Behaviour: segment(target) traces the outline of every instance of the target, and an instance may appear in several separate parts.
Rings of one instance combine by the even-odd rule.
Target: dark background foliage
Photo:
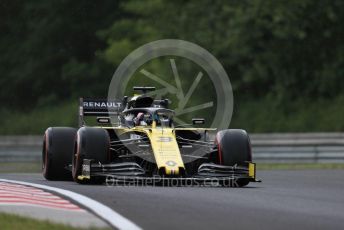
[[[258,0],[180,1],[155,0],[141,1],[137,0],[125,1],[60,0],[44,1],[0,0],[0,85],[1,114],[0,129],[1,134],[40,133],[49,125],[75,125],[76,102],[80,96],[106,96],[110,80],[117,66],[131,51],[148,42],[168,38],[182,39],[196,43],[211,52],[221,63],[229,74],[234,92],[235,107],[231,127],[247,129],[252,132],[273,132],[344,131],[343,107],[344,97],[344,45],[343,41],[344,1],[340,0],[325,1],[297,0],[288,1]]]

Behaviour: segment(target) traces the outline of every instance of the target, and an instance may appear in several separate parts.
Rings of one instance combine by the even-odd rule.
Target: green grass
[[[29,218],[21,217],[16,215],[0,213],[0,229],[5,230],[26,230],[30,229],[41,230],[74,230],[83,229],[81,228],[76,228],[61,224],[52,223],[48,221],[42,221]],[[93,230],[100,229],[105,230],[105,228],[87,228],[90,229],[95,229]]]
[[[41,163],[31,162],[0,162],[0,173],[40,173],[41,171]]]
[[[344,168],[344,163],[257,163],[256,166],[257,167],[257,171],[262,170],[301,170],[314,169],[318,170],[329,169],[338,169],[343,170]]]

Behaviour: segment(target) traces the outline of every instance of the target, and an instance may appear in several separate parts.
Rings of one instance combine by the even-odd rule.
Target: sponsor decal
[[[130,134],[130,139],[137,140],[142,138],[142,136],[135,134]]]
[[[116,108],[121,107],[121,103],[119,102],[83,102],[83,107],[94,108]]]
[[[170,137],[165,137],[161,136],[163,137],[158,137],[157,141],[160,142],[171,142],[172,140],[172,138]]]

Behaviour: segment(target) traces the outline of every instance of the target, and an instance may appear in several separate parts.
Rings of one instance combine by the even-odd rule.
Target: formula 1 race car
[[[216,129],[194,127],[204,123],[204,119],[192,119],[193,128],[186,125],[176,126],[173,120],[175,111],[168,109],[169,99],[155,100],[145,92],[156,89],[153,87],[133,87],[141,93],[130,98],[126,97],[120,100],[80,99],[79,116],[79,129],[64,127],[50,127],[45,131],[42,155],[42,167],[44,177],[49,180],[67,180],[72,179],[79,183],[101,182],[105,180],[112,183],[132,183],[167,184],[172,181],[178,185],[189,184],[214,184],[241,187],[246,185],[250,182],[257,182],[255,165],[252,161],[252,153],[249,136],[244,130],[231,129],[219,131],[211,138]],[[86,125],[86,117],[95,119],[97,124],[91,127]]]

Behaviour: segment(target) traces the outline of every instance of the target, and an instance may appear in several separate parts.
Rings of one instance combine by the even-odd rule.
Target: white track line
[[[71,191],[53,187],[44,185],[14,180],[0,179],[0,181],[5,182],[13,183],[30,186],[47,190],[55,192],[65,196],[85,206],[112,226],[119,229],[132,230],[140,230],[141,228],[134,223],[119,214],[110,208],[92,199],[80,194]]]

